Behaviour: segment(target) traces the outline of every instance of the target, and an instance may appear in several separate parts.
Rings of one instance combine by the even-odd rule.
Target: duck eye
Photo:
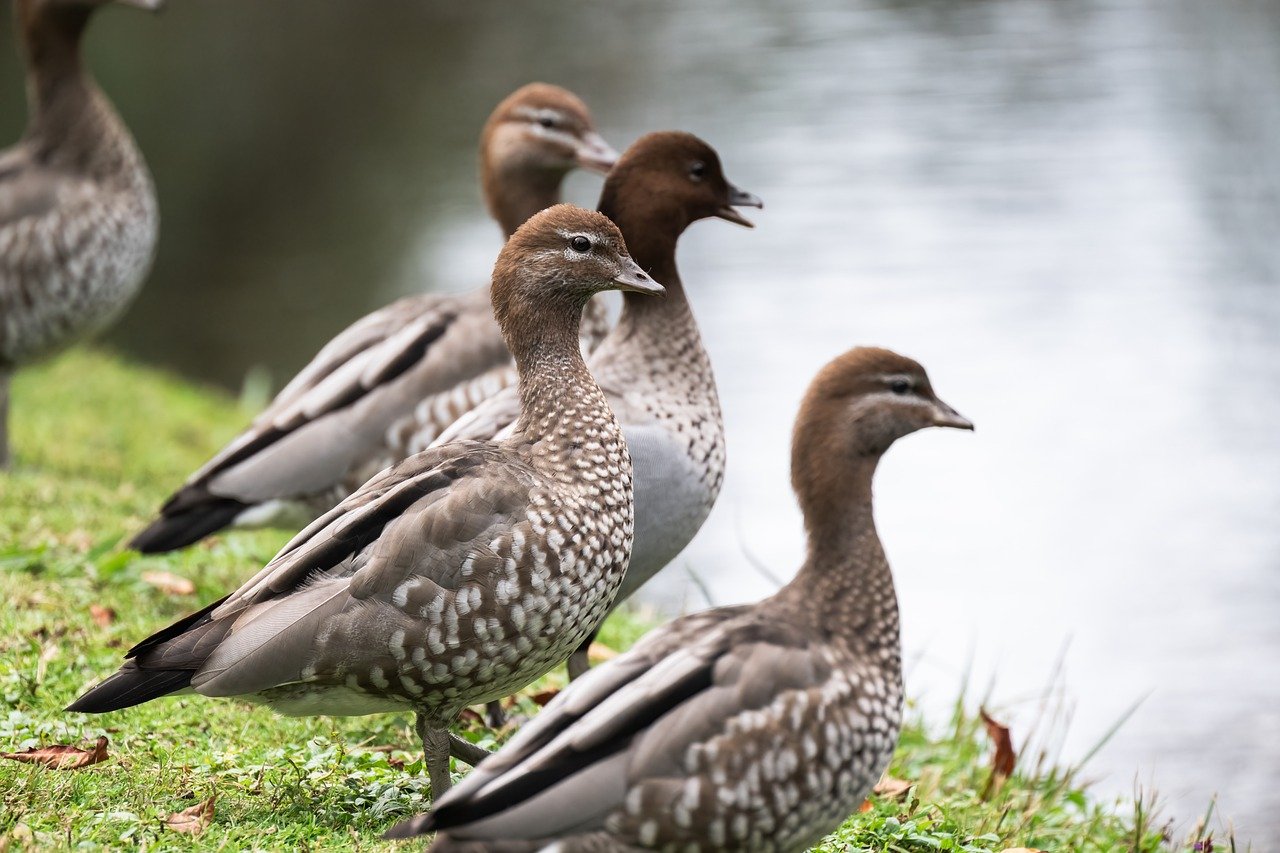
[[[911,385],[909,381],[905,379],[895,379],[890,384],[890,390],[897,395],[906,395],[911,389]]]
[[[701,161],[696,161],[691,165],[689,172],[690,177],[693,181],[698,182],[702,180],[705,176],[707,171],[707,167],[705,163]]]
[[[582,253],[588,252],[592,247],[591,241],[585,236],[578,235],[573,237],[570,242],[570,246],[575,252]]]
[[[537,121],[540,126],[546,129],[551,129],[556,126],[556,122],[554,118],[549,116],[540,116]]]

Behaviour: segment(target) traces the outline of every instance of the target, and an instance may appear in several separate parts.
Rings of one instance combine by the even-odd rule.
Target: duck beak
[[[599,134],[593,131],[589,131],[583,135],[575,153],[576,162],[579,167],[602,174],[607,174],[616,162],[619,155]]]
[[[975,429],[974,424],[969,420],[961,415],[950,406],[935,397],[932,404],[933,416],[932,426],[945,427],[961,429],[972,431]]]
[[[640,268],[636,262],[627,256],[623,260],[622,270],[614,277],[613,282],[615,289],[650,295],[665,296],[665,289]]]
[[[715,212],[715,216],[730,222],[753,229],[754,224],[736,211],[733,207],[748,207],[763,208],[763,203],[761,199],[753,194],[740,189],[730,183],[728,187],[729,193],[729,201]]]
[[[158,11],[165,5],[165,0],[115,0],[119,3],[154,12]]]

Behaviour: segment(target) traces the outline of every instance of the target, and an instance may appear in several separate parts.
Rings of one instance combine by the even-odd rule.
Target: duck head
[[[661,296],[665,290],[631,259],[620,231],[606,216],[571,205],[559,204],[533,215],[508,239],[495,265],[491,294],[496,318],[506,335],[519,326],[526,329],[552,323],[552,317],[567,316],[570,321],[565,328],[575,342],[581,309],[592,295],[611,289]]]
[[[747,227],[753,225],[735,209],[739,207],[764,207],[758,197],[735,186],[725,178],[718,154],[709,144],[691,134],[674,130],[645,134],[626,150],[606,180],[600,202],[600,210],[619,222],[633,223],[643,219],[645,229],[659,227],[679,233],[691,223],[704,218],[716,217]]]

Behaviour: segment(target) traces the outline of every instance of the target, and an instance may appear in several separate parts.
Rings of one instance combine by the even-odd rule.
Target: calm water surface
[[[789,426],[805,383],[826,360],[857,342],[887,345],[922,360],[941,395],[978,424],[976,435],[925,432],[894,447],[879,473],[877,516],[899,583],[911,692],[940,717],[967,678],[1026,733],[1061,657],[1057,689],[1074,713],[1063,753],[1079,757],[1140,697],[1146,701],[1090,767],[1109,794],[1155,785],[1185,826],[1217,791],[1223,809],[1264,850],[1280,833],[1280,248],[1280,5],[1260,0],[901,2],[772,2],[476,4],[279,0],[174,0],[161,19],[112,11],[92,33],[91,61],[145,148],[159,184],[164,220],[159,262],[145,293],[109,342],[130,355],[235,389],[251,367],[266,365],[278,386],[346,322],[404,292],[469,288],[482,281],[498,247],[498,230],[484,218],[474,179],[474,140],[488,110],[510,89],[533,78],[568,84],[591,102],[603,131],[620,148],[647,129],[686,128],[718,146],[731,179],[766,199],[753,233],[716,221],[696,225],[682,243],[681,266],[717,368],[730,442],[730,472],[717,510],[686,556],[647,592],[668,609],[705,604],[685,566],[697,572],[717,605],[751,599],[772,589],[744,552],[784,577],[798,564],[802,538],[787,479]],[[22,126],[20,78],[13,58],[0,65],[0,131],[12,139]],[[572,200],[591,205],[600,180],[578,175],[567,185]]]

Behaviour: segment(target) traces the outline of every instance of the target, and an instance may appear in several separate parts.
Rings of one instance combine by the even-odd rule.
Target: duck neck
[[[582,466],[554,464],[570,457],[585,457],[580,451],[582,434],[608,444],[620,443],[620,432],[606,399],[583,360],[578,335],[583,303],[579,301],[549,318],[544,312],[536,324],[531,323],[507,338],[520,341],[515,353],[521,411],[515,430],[523,443],[536,444],[551,461],[554,469],[567,475],[570,468]]]
[[[25,138],[36,145],[38,157],[48,164],[95,176],[104,176],[124,165],[133,150],[132,144],[119,120],[83,65],[80,50],[81,39],[91,13],[87,7],[71,4],[36,10],[30,0],[19,0],[18,15],[26,53],[27,87],[30,116]]]
[[[689,336],[698,337],[698,332],[676,264],[676,242],[688,225],[680,217],[648,214],[621,206],[614,207],[606,204],[599,209],[618,225],[632,258],[656,281],[664,287],[665,295],[661,298],[630,292],[624,293],[623,307],[613,336],[643,351],[648,358],[659,356],[675,347],[682,350]]]
[[[482,187],[488,208],[502,229],[504,237],[508,238],[526,221],[535,214],[559,203],[564,173],[557,170],[525,166],[504,166],[500,164],[492,164],[486,161],[482,170]]]
[[[846,466],[830,464],[810,471],[807,493],[800,496],[807,534],[807,558],[795,578],[776,595],[779,602],[789,605],[823,634],[844,639],[850,646],[866,651],[877,651],[896,656],[900,654],[898,610],[892,575],[874,524],[871,484],[879,455],[858,457],[851,472]]]

